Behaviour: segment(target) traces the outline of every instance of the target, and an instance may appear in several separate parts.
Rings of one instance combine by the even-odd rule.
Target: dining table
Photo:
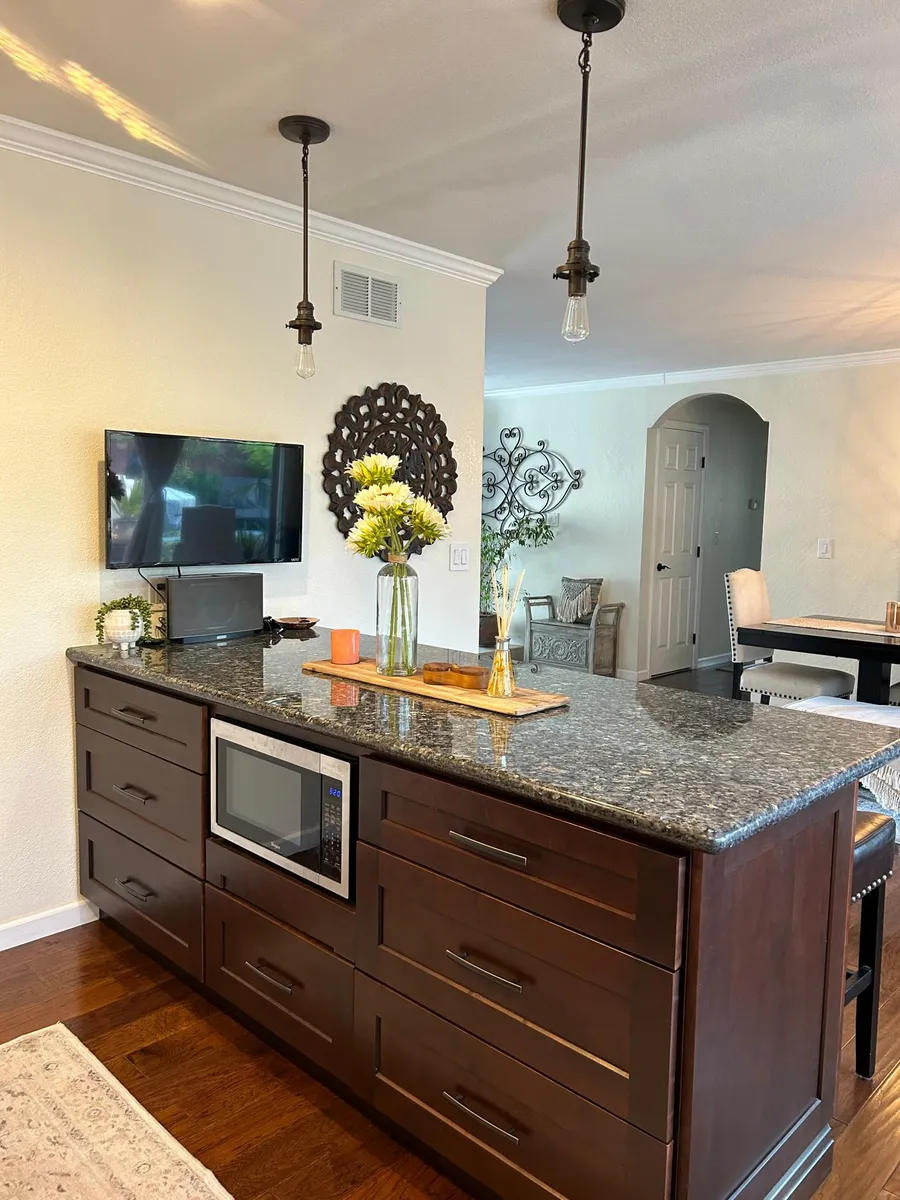
[[[783,618],[755,625],[739,626],[736,631],[739,644],[761,648],[856,660],[858,664],[856,697],[858,701],[879,704],[890,704],[891,670],[895,664],[900,665],[900,635],[886,632],[884,621],[817,615]]]

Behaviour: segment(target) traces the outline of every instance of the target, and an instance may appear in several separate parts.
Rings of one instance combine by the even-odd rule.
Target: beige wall
[[[456,539],[478,545],[483,389],[485,288],[442,274],[313,240],[311,292],[325,327],[316,338],[318,373],[304,382],[293,374],[295,343],[284,327],[299,299],[301,244],[298,234],[9,151],[0,151],[0,405],[3,435],[0,624],[0,923],[74,902],[76,895],[71,695],[64,648],[93,640],[93,617],[99,602],[140,585],[135,574],[102,570],[100,469],[104,427],[298,441],[307,447],[304,563],[266,568],[266,612],[313,614],[330,623],[373,630],[375,564],[350,557],[327,509],[320,473],[327,431],[346,398],[384,380],[405,383],[437,406],[454,442],[461,476],[451,519]],[[422,638],[468,649],[476,643],[477,571],[450,574],[447,547],[437,545],[415,562],[421,576]],[[331,315],[333,259],[379,268],[402,281],[403,327],[397,331]]]
[[[727,392],[751,405],[769,425],[769,457],[762,560],[776,614],[824,612],[882,618],[886,600],[900,593],[900,364],[885,364],[728,380]],[[559,536],[553,547],[521,556],[528,570],[526,585],[534,593],[557,589],[561,574],[600,573],[608,577],[605,598],[627,603],[620,662],[625,672],[642,677],[647,669],[647,647],[641,607],[643,508],[648,429],[689,390],[676,384],[576,393],[488,397],[485,416],[486,445],[503,425],[522,425],[528,442],[544,437],[575,466],[587,469],[583,487],[562,507]],[[834,539],[834,559],[816,559],[817,538]],[[724,390],[718,382],[690,387],[689,395]]]

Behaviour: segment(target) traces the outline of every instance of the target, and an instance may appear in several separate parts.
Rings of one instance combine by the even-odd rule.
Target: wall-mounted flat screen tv
[[[256,564],[300,561],[303,478],[303,447],[299,445],[107,430],[105,436],[106,474],[106,568]]]

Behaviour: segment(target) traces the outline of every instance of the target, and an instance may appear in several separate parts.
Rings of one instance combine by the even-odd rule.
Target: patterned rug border
[[[0,1045],[0,1052],[18,1044],[51,1033],[61,1034],[85,1065],[96,1071],[168,1148],[184,1163],[195,1168],[203,1183],[209,1188],[211,1195],[223,1200],[234,1200],[232,1194],[225,1189],[212,1171],[207,1168],[177,1140],[130,1092],[63,1022],[29,1032]]]

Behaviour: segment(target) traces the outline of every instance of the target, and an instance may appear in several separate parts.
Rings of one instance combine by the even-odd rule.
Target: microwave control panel
[[[328,879],[341,880],[344,785],[341,780],[322,775],[322,791],[321,850],[320,873]]]

